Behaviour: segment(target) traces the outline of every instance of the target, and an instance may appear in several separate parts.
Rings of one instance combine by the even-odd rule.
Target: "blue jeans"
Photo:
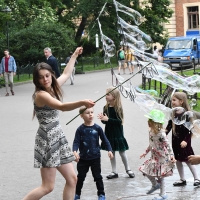
[[[91,167],[92,174],[94,178],[94,182],[96,182],[97,191],[97,195],[105,195],[104,188],[103,179],[101,175],[101,160],[99,157],[98,159],[88,160],[81,160],[81,158],[77,164],[77,166],[78,176],[77,174],[78,179],[76,187],[76,194],[80,196],[81,194],[81,190],[83,186],[84,181],[87,173],[88,172],[90,167]]]

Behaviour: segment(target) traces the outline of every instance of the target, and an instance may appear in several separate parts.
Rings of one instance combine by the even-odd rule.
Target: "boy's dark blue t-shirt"
[[[111,145],[110,144],[102,129],[99,125],[95,124],[92,126],[87,126],[83,124],[80,126],[79,126],[76,132],[73,144],[73,151],[75,151],[77,152],[79,148],[79,152],[80,159],[86,160],[90,160],[95,159],[101,157],[100,151],[99,138],[100,138],[107,148],[108,151],[112,151]]]

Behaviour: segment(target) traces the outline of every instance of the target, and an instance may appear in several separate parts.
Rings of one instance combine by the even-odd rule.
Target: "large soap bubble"
[[[194,120],[193,125],[192,129],[191,127],[191,131],[196,137],[200,137],[200,120],[198,119],[196,120]]]
[[[184,115],[185,111],[185,109],[181,107],[174,107],[176,108],[172,108],[172,117],[171,115],[173,123],[177,125],[180,125],[186,122],[186,115]]]

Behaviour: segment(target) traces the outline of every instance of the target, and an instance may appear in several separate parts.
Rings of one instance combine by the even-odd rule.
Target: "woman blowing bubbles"
[[[77,177],[74,171],[73,166],[71,162],[76,159],[75,158],[69,146],[61,127],[59,123],[59,110],[64,111],[69,111],[77,108],[83,106],[89,108],[94,106],[94,102],[90,100],[84,100],[75,102],[61,103],[62,97],[61,86],[65,83],[70,76],[72,72],[76,59],[83,51],[82,46],[76,49],[69,62],[65,68],[62,75],[57,79],[56,78],[53,71],[49,65],[45,63],[38,63],[34,69],[33,76],[33,81],[35,85],[35,91],[33,95],[34,107],[34,113],[38,119],[39,123],[39,128],[37,132],[35,141],[34,162],[34,168],[40,168],[42,181],[41,185],[30,192],[25,196],[23,200],[38,200],[53,190],[55,182],[56,171],[58,170],[62,175],[65,178],[66,182],[63,193],[63,200],[73,200],[75,192]]]

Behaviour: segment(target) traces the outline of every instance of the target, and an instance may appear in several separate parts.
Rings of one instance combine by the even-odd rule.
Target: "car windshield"
[[[166,49],[186,49],[191,48],[191,40],[169,40],[166,46]]]

